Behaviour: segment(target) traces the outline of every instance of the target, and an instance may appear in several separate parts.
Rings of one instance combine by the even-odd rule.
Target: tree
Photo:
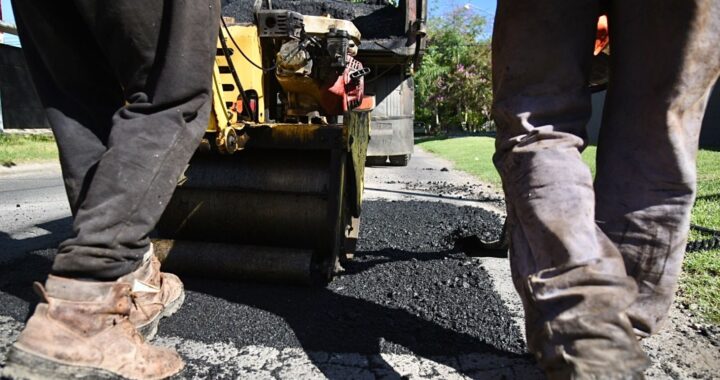
[[[490,42],[484,32],[488,21],[482,16],[465,7],[460,7],[444,17],[432,17],[428,23],[428,45],[421,68],[416,75],[416,119],[429,123],[442,131],[452,126],[462,126],[467,130],[479,130],[489,124],[491,97]]]

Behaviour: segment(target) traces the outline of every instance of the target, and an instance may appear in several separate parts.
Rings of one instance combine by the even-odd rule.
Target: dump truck
[[[413,75],[420,67],[426,47],[426,39],[427,1],[399,1],[396,7],[389,6],[376,10],[375,14],[382,14],[393,27],[385,29],[377,30],[369,19],[361,19],[360,28],[363,33],[363,38],[358,56],[374,72],[366,79],[366,92],[376,95],[377,105],[371,114],[371,130],[367,156],[367,164],[377,166],[387,165],[398,166],[406,166],[413,152],[414,144],[415,87],[413,79]],[[371,13],[364,18],[373,17]]]

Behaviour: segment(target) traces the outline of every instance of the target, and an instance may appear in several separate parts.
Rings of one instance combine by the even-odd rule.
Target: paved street
[[[0,256],[0,263],[12,260],[25,253],[32,250],[53,247],[71,232],[70,211],[64,189],[59,164],[55,165],[28,165],[21,168],[8,168],[0,167],[0,245],[2,249]]]
[[[189,295],[182,310],[162,323],[156,343],[178,349],[188,364],[178,378],[244,378],[277,379],[318,378],[343,379],[403,378],[424,379],[526,379],[543,378],[526,352],[522,331],[522,309],[510,281],[507,260],[487,252],[477,251],[465,237],[478,236],[488,239],[498,236],[502,221],[502,196],[469,176],[453,170],[448,162],[418,150],[407,168],[369,168],[366,173],[366,198],[357,257],[335,281],[323,289],[183,278]],[[9,347],[36,302],[30,283],[43,280],[49,269],[56,243],[71,232],[69,213],[58,168],[45,167],[20,173],[4,168],[0,176],[0,367]],[[717,347],[690,327],[684,315],[674,308],[668,332],[644,343],[656,365],[647,372],[650,379],[711,378],[717,376],[720,360]]]

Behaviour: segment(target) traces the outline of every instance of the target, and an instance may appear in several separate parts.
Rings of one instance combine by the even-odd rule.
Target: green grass
[[[492,162],[492,157],[495,150],[494,143],[494,138],[483,136],[481,137],[466,137],[454,138],[438,137],[440,138],[429,137],[418,139],[416,142],[419,146],[428,151],[439,155],[454,162],[455,168],[472,174],[481,180],[489,183],[498,187],[501,185],[500,178]],[[595,171],[595,156],[596,148],[590,145],[584,152],[582,156],[584,161],[590,166],[593,176]]]
[[[712,323],[720,324],[720,249],[700,252],[688,253],[684,262],[679,294],[683,303],[697,305],[699,314]],[[427,138],[417,141],[420,147],[454,162],[455,168],[472,174],[481,180],[499,187],[500,178],[492,163],[492,156],[494,152],[494,139],[490,137],[461,137],[459,138]],[[692,211],[692,223],[715,229],[720,229],[720,151],[701,150],[698,156],[698,196]],[[596,148],[592,145],[584,151],[582,156],[594,175]],[[691,240],[706,237],[697,232],[691,232]]]
[[[706,251],[687,253],[683,267],[683,274],[680,285],[680,295],[685,303],[698,305],[698,311],[710,321],[716,324],[720,324],[720,249]],[[698,155],[697,163],[698,175],[697,197],[692,211],[691,220],[693,224],[720,230],[720,151],[701,150]],[[691,231],[690,239],[701,239],[708,237],[695,231]]]
[[[455,164],[455,168],[471,174],[483,181],[498,186],[500,185],[500,178],[492,162],[492,155],[494,151],[494,139],[490,137],[464,137],[460,138],[445,138],[421,140],[418,145],[428,151],[448,159]]]
[[[679,296],[684,304],[689,305],[693,304],[697,305],[699,314],[710,322],[720,325],[720,250],[710,250],[685,254],[687,255],[683,265],[683,272],[680,283]]]
[[[23,135],[0,133],[0,165],[7,167],[13,166],[21,163],[58,160],[58,155],[57,148],[53,137],[48,135]]]

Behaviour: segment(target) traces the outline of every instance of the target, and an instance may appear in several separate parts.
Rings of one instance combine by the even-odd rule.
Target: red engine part
[[[328,115],[340,115],[358,106],[362,101],[364,94],[364,80],[363,76],[365,72],[361,63],[349,55],[347,58],[347,65],[342,75],[338,76],[335,82],[322,88],[321,106]]]
[[[609,43],[609,39],[608,20],[606,15],[601,15],[598,20],[594,54],[596,56],[602,52],[606,47]]]

